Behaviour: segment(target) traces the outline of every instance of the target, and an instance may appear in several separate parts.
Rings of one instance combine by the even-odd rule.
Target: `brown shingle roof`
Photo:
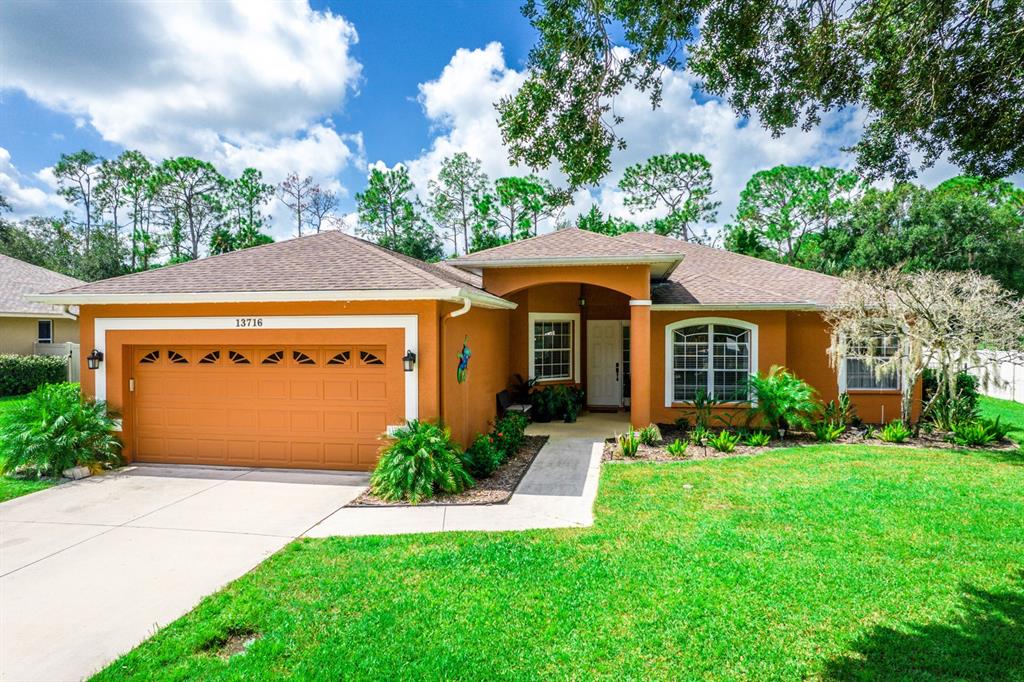
[[[120,277],[113,278],[55,292],[62,294],[148,294],[293,291],[424,290],[446,289],[473,286],[467,277],[454,275],[451,268],[425,263],[337,231],[322,233]]]
[[[62,314],[62,309],[57,306],[29,301],[24,297],[28,294],[35,294],[56,289],[83,285],[83,281],[0,254],[0,314],[14,315],[21,314],[28,316]]]
[[[457,267],[472,267],[476,264],[497,264],[551,260],[561,262],[574,260],[587,261],[609,259],[669,262],[677,260],[678,252],[655,244],[625,241],[597,233],[575,228],[567,228],[476,252],[448,261]]]
[[[667,281],[652,287],[652,301],[656,304],[709,305],[802,305],[817,306],[833,304],[841,282],[838,278],[757,258],[644,232],[633,232],[618,236],[620,241],[669,249],[684,256],[682,263],[672,272]]]

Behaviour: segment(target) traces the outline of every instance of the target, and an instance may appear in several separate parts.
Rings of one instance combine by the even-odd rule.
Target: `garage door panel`
[[[227,424],[230,429],[253,429],[257,428],[258,422],[258,412],[255,410],[244,410],[230,409],[227,413]]]
[[[289,391],[290,389],[290,398],[294,400],[321,400],[323,396],[322,393],[322,382],[318,377],[317,379],[301,380],[294,380],[290,382]]]
[[[318,468],[324,463],[323,452],[323,444],[319,442],[292,442],[291,447],[291,462],[295,465],[306,466],[310,468]]]
[[[342,347],[172,346],[133,349],[135,389],[133,401],[136,456],[140,461],[255,466],[348,469],[369,469],[376,461],[382,443],[378,439],[390,423],[400,423],[404,402],[404,376],[400,362],[388,364],[389,357],[400,358],[399,349],[359,345]]]
[[[215,464],[223,462],[226,458],[227,451],[226,444],[223,439],[196,439],[196,457],[199,462],[209,464]]]
[[[319,434],[322,430],[321,421],[321,415],[319,412],[305,411],[293,411],[290,415],[290,430],[295,431]]]
[[[324,429],[325,433],[345,433],[353,431],[355,422],[355,413],[352,411],[338,411],[332,410],[324,413]]]
[[[381,434],[386,431],[387,421],[386,412],[380,412],[374,413],[370,412],[361,412],[357,414],[357,431],[366,434]]]
[[[257,395],[258,391],[258,385],[257,378],[249,373],[244,373],[240,371],[235,373],[235,376],[230,376],[224,388],[224,397],[227,399],[250,399]]]
[[[227,443],[227,460],[229,464],[244,466],[249,465],[253,466],[259,464],[258,449],[258,443],[254,440],[229,440]]]
[[[382,380],[360,380],[357,385],[357,399],[361,401],[379,400],[381,401],[386,400],[387,394],[387,383]]]
[[[189,408],[176,408],[168,407],[163,413],[163,422],[166,426],[174,428],[188,428],[193,422],[193,410]],[[160,423],[159,419],[153,423]]]
[[[358,460],[356,452],[356,446],[354,442],[327,442],[324,446],[324,462],[325,466],[352,467],[358,464]]]
[[[362,465],[368,467],[372,467],[376,462],[378,458],[380,444],[357,443],[356,445],[357,459],[357,465]]]
[[[353,399],[355,395],[355,382],[351,379],[329,379],[324,381],[324,398],[327,400],[335,400],[344,401]]]
[[[284,377],[271,379],[261,378],[258,382],[258,388],[257,397],[262,400],[271,399],[288,399],[288,382]]]
[[[260,465],[275,466],[283,466],[288,464],[290,459],[290,442],[283,440],[274,441],[270,440],[261,440],[258,445],[258,456]]]

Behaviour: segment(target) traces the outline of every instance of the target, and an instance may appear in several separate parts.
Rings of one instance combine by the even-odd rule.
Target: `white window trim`
[[[896,378],[896,386],[892,388],[849,388],[847,378],[847,360],[852,358],[856,359],[864,356],[844,354],[838,368],[838,388],[840,394],[852,391],[856,393],[870,393],[887,394],[902,393],[903,386],[902,379],[902,372],[897,369]]]
[[[580,313],[538,313],[530,312],[528,316],[528,372],[529,378],[535,378],[535,345],[534,330],[535,322],[551,321],[556,322],[571,322],[573,330],[572,347],[573,358],[572,363],[572,376],[564,379],[550,379],[538,380],[537,383],[557,383],[566,381],[579,382],[580,372],[580,345],[581,341],[580,324]]]
[[[54,341],[54,321],[51,319],[37,319],[37,343],[45,343],[52,344]],[[50,337],[44,341],[39,335],[39,322],[48,322],[50,326]]]
[[[665,326],[665,353],[664,357],[665,399],[665,407],[670,407],[691,404],[686,401],[674,401],[674,358],[673,337],[676,330],[682,328],[692,326],[721,324],[745,329],[750,332],[750,365],[748,372],[755,375],[758,373],[759,339],[759,329],[757,324],[733,318],[711,317],[703,317],[678,320]],[[756,401],[739,401],[734,404],[752,403]]]
[[[340,315],[336,316],[262,316],[263,326],[258,328],[237,328],[238,317],[157,317],[135,318],[96,318],[94,329],[94,348],[106,354],[106,336],[108,331],[139,330],[235,330],[242,339],[247,332],[277,329],[353,329],[396,328],[404,330],[405,349],[419,354],[418,341],[418,315]],[[412,372],[403,372],[405,383],[405,414],[407,420],[418,419],[418,373],[421,362],[417,361]],[[95,399],[107,400],[107,363],[103,362],[95,377]]]

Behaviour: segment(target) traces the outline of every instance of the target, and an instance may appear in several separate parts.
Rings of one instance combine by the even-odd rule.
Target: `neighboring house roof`
[[[696,306],[821,307],[834,303],[840,287],[839,278],[761,259],[645,232],[634,232],[621,235],[616,240],[633,245],[640,244],[670,250],[683,255],[683,261],[666,280],[652,286],[652,301],[655,305]]]
[[[202,259],[59,290],[36,298],[48,302],[109,303],[134,301],[157,302],[241,302],[245,301],[433,299],[452,300],[468,297],[478,304],[493,307],[516,307],[512,303],[487,293],[478,287],[478,279],[444,265],[428,264],[338,231],[330,231]]]
[[[541,235],[480,251],[447,261],[451,265],[462,268],[576,265],[650,264],[653,276],[666,277],[682,258],[679,252],[656,244],[626,242],[601,234],[576,228],[565,228]]]
[[[86,284],[83,281],[0,254],[0,316],[13,316],[36,317],[56,316],[71,317],[61,307],[27,300],[26,295]]]

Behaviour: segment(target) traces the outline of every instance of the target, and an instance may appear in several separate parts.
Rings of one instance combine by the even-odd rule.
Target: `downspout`
[[[446,341],[445,322],[450,319],[461,316],[469,312],[472,307],[472,302],[468,296],[461,296],[463,304],[461,308],[447,313],[442,317],[439,326],[439,360],[438,364],[439,374],[438,380],[439,402],[439,409],[441,421],[445,421],[444,416],[445,406],[445,394],[444,390],[445,382]]]
[[[62,305],[61,307],[63,315],[72,320],[77,320],[78,316],[70,312],[70,305]]]

